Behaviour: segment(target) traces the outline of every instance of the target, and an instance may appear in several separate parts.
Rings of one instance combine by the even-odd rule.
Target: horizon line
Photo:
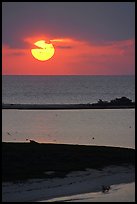
[[[135,76],[135,74],[50,74],[52,75],[49,74],[45,75],[47,74],[42,75],[44,74],[2,74],[2,76]]]

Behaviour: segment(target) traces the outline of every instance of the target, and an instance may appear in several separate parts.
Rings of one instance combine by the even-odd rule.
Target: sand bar
[[[89,168],[102,170],[101,169],[107,166],[114,165],[127,165],[131,164],[134,165],[135,161],[135,149],[130,148],[114,147],[89,145],[79,145],[57,144],[35,143],[36,142],[26,143],[3,142],[2,147],[3,155],[2,153],[3,168],[2,181],[9,181],[26,180],[32,178],[46,178],[61,177],[65,177],[69,173],[73,171],[81,171]],[[55,172],[52,174],[47,174],[44,172],[50,172]]]
[[[100,105],[86,104],[2,104],[2,109],[22,109],[26,110],[29,109],[30,111],[30,109],[34,110],[32,109],[38,110],[42,109],[44,110],[48,109],[46,110],[53,110],[68,109],[68,110],[71,109],[120,109],[135,108],[135,107],[134,103],[133,105],[107,105],[109,106],[104,105]]]

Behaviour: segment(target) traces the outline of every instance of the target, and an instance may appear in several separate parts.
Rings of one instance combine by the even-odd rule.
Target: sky
[[[2,2],[2,74],[5,75],[134,75],[135,71],[135,2]],[[31,49],[36,49],[37,47],[33,44],[40,40],[45,40],[46,43],[52,43],[55,50],[53,57],[45,61],[39,61],[32,56]]]

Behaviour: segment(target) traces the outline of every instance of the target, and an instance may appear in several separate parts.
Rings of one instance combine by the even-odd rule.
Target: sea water
[[[89,110],[27,110],[3,110],[2,119],[2,137],[3,141],[25,142],[27,138],[27,140],[34,140],[38,142],[51,143],[77,144],[96,145],[119,146],[126,147],[135,148],[135,109],[91,109]]]
[[[91,103],[96,102],[100,99],[105,100],[109,100],[114,99],[118,97],[126,96],[134,101],[135,99],[135,76],[2,76],[2,103],[25,104],[68,104]]]
[[[94,109],[88,110],[2,110],[2,141],[24,141],[35,140],[38,142],[64,143],[75,144],[101,145],[131,147],[135,147],[135,109],[108,109],[104,110]],[[50,104],[88,103],[97,102],[98,99],[109,100],[119,97],[124,96],[128,97],[134,101],[135,97],[135,91],[134,76],[3,76],[2,87],[2,103],[41,104],[52,103]]]

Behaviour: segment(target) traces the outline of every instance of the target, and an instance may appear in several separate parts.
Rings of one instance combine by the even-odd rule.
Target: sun
[[[45,61],[48,60],[53,57],[53,56],[55,52],[55,50],[52,44],[50,43],[46,43],[45,40],[41,40],[34,43],[34,45],[35,45],[39,48],[33,49],[31,49],[31,52],[34,58],[41,61]]]

